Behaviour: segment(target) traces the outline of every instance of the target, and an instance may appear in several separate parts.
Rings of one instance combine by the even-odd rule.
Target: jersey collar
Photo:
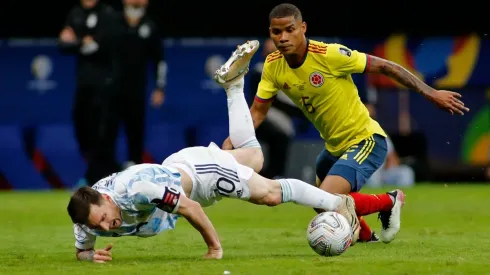
[[[307,42],[306,46],[306,50],[304,51],[306,51],[302,60],[298,65],[293,66],[289,66],[289,63],[288,66],[292,69],[296,69],[302,66],[306,60],[307,56],[308,56],[309,40],[308,38],[306,41]]]

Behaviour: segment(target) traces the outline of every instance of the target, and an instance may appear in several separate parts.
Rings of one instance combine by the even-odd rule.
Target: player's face
[[[81,0],[81,2],[82,6],[86,9],[90,9],[94,7],[97,3],[98,0]]]
[[[146,0],[124,0],[124,4],[125,6],[142,7],[146,7],[148,5],[148,1]]]
[[[298,48],[304,43],[305,37],[306,27],[306,23],[295,19],[293,15],[288,17],[280,18],[272,18],[269,30],[270,36],[277,48],[281,53],[285,55],[290,54],[298,54]]]
[[[122,222],[119,208],[113,203],[111,199],[103,195],[104,197],[103,202],[99,205],[93,204],[91,205],[89,217],[87,226],[92,229],[102,230],[107,231],[111,229],[117,228],[121,226]]]

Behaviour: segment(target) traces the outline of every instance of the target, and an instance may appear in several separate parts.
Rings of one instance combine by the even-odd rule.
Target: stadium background
[[[414,2],[396,7],[389,7],[382,3],[356,4],[341,1],[328,3],[315,1],[307,4],[297,2],[309,26],[308,36],[330,42],[337,42],[359,50],[381,56],[403,65],[435,87],[454,90],[462,93],[471,112],[463,117],[452,117],[438,110],[415,93],[409,93],[386,78],[368,78],[356,75],[356,82],[362,94],[374,88],[378,91],[378,120],[393,137],[398,149],[409,155],[414,145],[407,145],[399,134],[401,117],[408,111],[411,131],[425,136],[430,173],[421,179],[436,182],[484,180],[485,170],[490,162],[490,79],[488,75],[490,64],[490,44],[478,9],[471,5],[448,7],[444,12],[434,14],[432,9],[421,10]],[[75,79],[73,57],[61,55],[56,45],[56,39],[68,11],[77,1],[68,1],[49,6],[42,2],[29,3],[29,9],[20,8],[26,3],[20,1],[7,4],[17,21],[5,17],[1,19],[0,66],[0,189],[39,189],[72,187],[83,174],[86,165],[78,153],[71,126],[71,112]],[[224,93],[210,78],[214,62],[227,58],[236,45],[250,38],[264,39],[267,35],[267,14],[278,1],[272,1],[259,5],[218,1],[197,3],[152,1],[149,12],[160,26],[165,39],[166,55],[169,70],[166,102],[161,109],[148,108],[146,155],[147,161],[161,161],[165,156],[185,146],[205,145],[211,141],[221,142],[227,134],[227,119]],[[311,180],[315,155],[323,145],[315,130],[311,128],[299,134],[288,165],[290,176]],[[125,139],[122,134],[118,144],[118,159],[125,160]],[[457,9],[459,14],[468,14],[466,20],[452,20],[450,15]],[[116,9],[120,9],[120,1],[105,1],[114,5]],[[457,169],[466,171],[456,175]]]

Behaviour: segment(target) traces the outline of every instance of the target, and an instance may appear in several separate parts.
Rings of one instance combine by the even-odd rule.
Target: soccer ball
[[[323,212],[314,217],[309,223],[307,231],[307,239],[310,246],[316,253],[322,256],[336,256],[341,254],[348,249],[352,242],[352,230],[346,218],[340,214],[335,212]]]

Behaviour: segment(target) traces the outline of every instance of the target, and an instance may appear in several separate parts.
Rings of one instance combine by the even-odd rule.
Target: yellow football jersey
[[[386,135],[378,123],[370,117],[369,113],[359,97],[357,88],[354,83],[351,76],[352,73],[363,73],[370,60],[366,54],[353,50],[339,44],[327,44],[309,39],[308,44],[308,51],[304,61],[299,67],[293,68],[289,67],[283,55],[278,51],[272,53],[267,56],[257,93],[256,100],[264,102],[273,99],[280,89],[299,106],[320,133],[326,144],[326,148],[333,156],[339,156],[351,146],[358,143],[374,134]]]

